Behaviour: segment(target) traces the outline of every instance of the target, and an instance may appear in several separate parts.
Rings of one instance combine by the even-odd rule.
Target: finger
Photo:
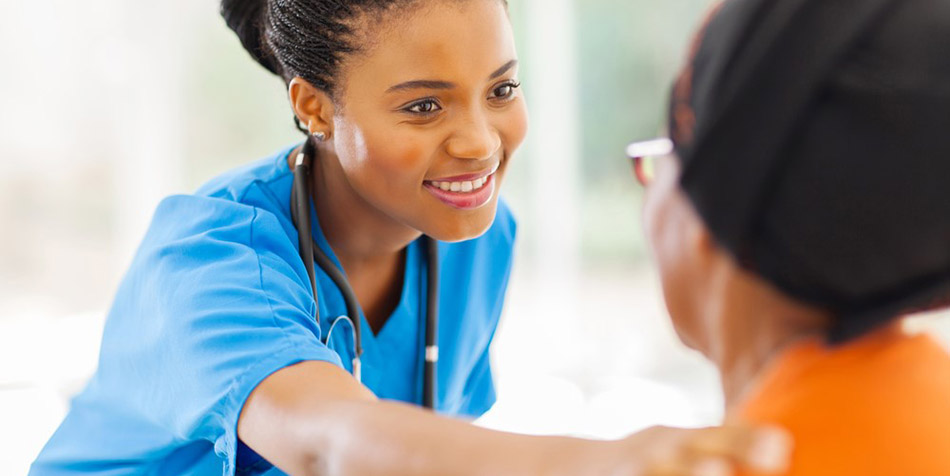
[[[735,474],[734,469],[732,464],[725,460],[716,458],[717,459],[710,459],[702,460],[692,466],[692,476],[731,476]]]
[[[769,426],[752,427],[748,426],[726,426],[715,428],[709,428],[697,431],[684,446],[683,451],[689,453],[692,458],[699,460],[722,458],[728,459],[747,469],[765,473],[779,473],[788,469],[792,445],[792,438],[785,429]]]
[[[733,466],[729,461],[719,458],[690,462],[684,459],[667,461],[657,464],[643,472],[642,476],[732,476],[736,474]]]

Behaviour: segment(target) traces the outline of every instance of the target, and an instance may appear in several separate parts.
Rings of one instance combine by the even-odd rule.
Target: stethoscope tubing
[[[427,261],[428,265],[427,286],[426,320],[423,387],[423,408],[434,408],[435,402],[437,375],[437,364],[439,357],[439,349],[437,340],[438,332],[438,323],[437,312],[439,304],[439,284],[440,262],[438,254],[438,242],[426,236],[427,248]]]
[[[314,241],[311,232],[309,179],[310,175],[310,158],[314,156],[315,151],[309,139],[296,157],[294,171],[291,211],[293,221],[298,233],[299,253],[307,271],[314,299],[316,321],[320,323],[320,315],[314,263],[322,269],[339,289],[344,299],[347,315],[337,319],[348,318],[353,328],[354,351],[352,366],[354,378],[361,382],[361,357],[363,353],[359,303],[352,288],[343,273]],[[437,391],[437,365],[439,357],[438,337],[439,267],[438,241],[426,236],[424,240],[426,244],[427,278],[426,318],[423,357],[423,407],[431,409],[435,408]]]

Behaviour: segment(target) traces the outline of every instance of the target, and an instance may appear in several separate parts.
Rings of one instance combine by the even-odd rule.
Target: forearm
[[[786,435],[764,434],[753,428],[732,427],[695,430],[656,428],[616,441],[604,442],[562,437],[527,436],[489,430],[400,403],[380,401],[348,374],[334,365],[320,362],[305,362],[275,372],[260,384],[245,403],[238,424],[238,435],[242,441],[282,470],[295,476],[434,475],[546,476],[577,475],[610,476],[695,474],[699,464],[710,461],[735,463],[770,474],[786,469],[789,444]]]
[[[312,426],[313,441],[321,441],[320,447],[314,447],[307,474],[320,476],[401,475],[433,476],[456,475],[530,475],[607,474],[594,467],[605,459],[597,457],[608,447],[619,443],[596,442],[572,438],[519,435],[480,428],[465,422],[438,416],[426,411],[398,403],[351,401],[328,404],[313,417],[321,423]]]
[[[284,471],[296,476],[427,475],[515,475],[608,474],[596,468],[618,467],[617,455],[629,458],[619,443],[596,442],[572,438],[528,436],[489,430],[404,404],[380,401],[348,374],[330,363],[306,362],[280,370],[263,381],[245,403],[238,425],[238,433],[242,441]]]

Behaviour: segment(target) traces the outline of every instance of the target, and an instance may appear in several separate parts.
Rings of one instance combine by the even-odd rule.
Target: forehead
[[[445,0],[430,2],[418,2],[406,11],[397,13],[376,21],[370,21],[368,27],[378,29],[369,36],[362,51],[352,57],[344,66],[349,82],[376,83],[384,89],[403,81],[426,79],[452,81],[463,85],[466,80],[484,82],[493,71],[516,56],[513,34],[504,4],[498,0]]]

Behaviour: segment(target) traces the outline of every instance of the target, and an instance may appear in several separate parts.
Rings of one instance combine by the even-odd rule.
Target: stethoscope
[[[316,308],[316,322],[320,323],[320,315],[315,273],[314,262],[328,275],[342,293],[344,300],[347,314],[334,319],[324,339],[324,344],[329,345],[331,334],[339,322],[349,322],[353,330],[353,347],[352,372],[354,377],[361,382],[361,360],[362,351],[360,313],[359,304],[354,292],[343,273],[314,241],[311,233],[310,192],[309,181],[311,160],[316,155],[311,140],[307,140],[295,160],[291,207],[293,221],[298,233],[300,255],[305,265],[310,281]],[[438,242],[424,235],[423,239],[426,245],[427,281],[426,317],[423,377],[423,407],[431,409],[435,407],[436,385],[436,368],[440,350],[437,345],[439,278]]]

